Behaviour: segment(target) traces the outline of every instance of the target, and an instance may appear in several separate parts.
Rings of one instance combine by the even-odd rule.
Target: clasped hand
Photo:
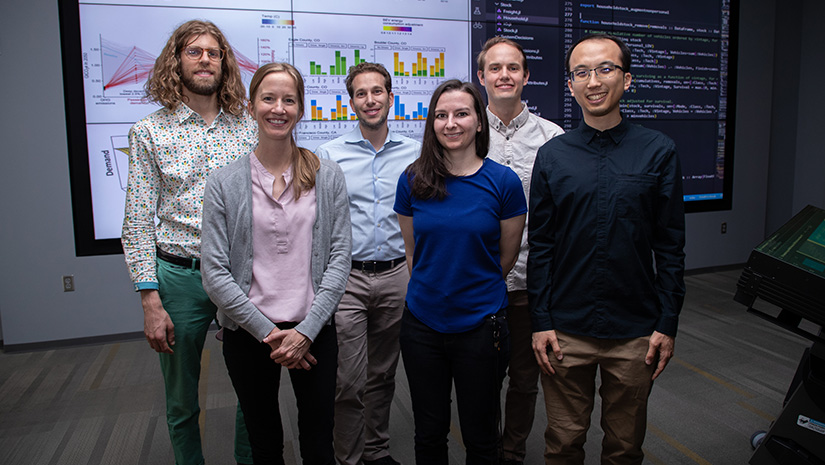
[[[276,327],[264,338],[263,342],[270,344],[271,350],[270,358],[277,363],[289,369],[299,369],[310,370],[312,366],[317,364],[317,361],[309,351],[312,341],[307,337],[294,329],[281,330]]]

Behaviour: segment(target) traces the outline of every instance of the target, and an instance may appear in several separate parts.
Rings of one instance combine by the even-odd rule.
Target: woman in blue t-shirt
[[[504,278],[516,261],[527,208],[520,180],[512,170],[486,158],[489,144],[489,127],[480,94],[472,83],[450,80],[440,85],[432,96],[426,122],[421,155],[399,179],[395,204],[405,244],[407,262],[411,272],[400,336],[405,369],[409,381],[415,424],[415,451],[417,464],[448,464],[447,441],[450,424],[451,389],[454,381],[463,442],[467,450],[466,464],[496,463],[499,437],[497,425],[501,383],[505,374],[509,353],[509,333],[506,321],[507,291]]]

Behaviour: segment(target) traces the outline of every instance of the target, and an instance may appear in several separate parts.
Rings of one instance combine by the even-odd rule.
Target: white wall
[[[75,258],[70,191],[57,0],[31,0],[6,3],[0,8],[0,100],[4,107],[0,128],[3,168],[0,172],[0,219],[0,261],[3,271],[0,281],[0,314],[5,345],[10,345],[142,331],[142,313],[138,297],[131,288],[122,255]],[[77,291],[63,293],[61,275],[74,275]]]
[[[825,49],[821,48],[822,38],[818,25],[825,10],[825,3],[813,0],[784,0],[775,10],[776,31],[773,64],[772,112],[767,214],[765,232],[769,234],[777,229],[807,204],[825,207],[825,151],[822,146],[820,133],[825,122],[825,95],[821,91],[821,76],[825,71]]]
[[[701,268],[746,262],[751,250],[764,238],[771,131],[771,123],[773,75],[771,68],[773,61],[775,0],[760,0],[756,1],[741,1],[739,40],[739,70],[749,70],[738,72],[735,133],[733,192],[733,208],[729,211],[688,214],[687,221],[686,263],[688,269]],[[727,234],[721,234],[721,225],[727,222]]]
[[[825,93],[822,89],[825,72],[825,40],[821,31],[822,19],[825,14],[825,2],[813,0],[805,0],[803,6],[801,16],[803,22],[802,26],[801,49],[799,68],[798,111],[796,138],[796,153],[794,182],[791,188],[793,193],[792,214],[796,213],[809,203],[825,209],[825,146],[822,135],[825,124]],[[778,84],[783,82],[793,70],[777,70]]]
[[[0,100],[6,105],[0,130],[4,170],[0,171],[0,219],[0,262],[5,270],[0,281],[0,314],[5,345],[13,345],[142,331],[142,313],[121,255],[75,258],[71,210],[57,0],[31,0],[4,7],[0,13],[0,58],[3,64],[0,76]],[[764,238],[771,131],[773,39],[775,0],[741,1],[740,68],[751,72],[740,73],[737,108],[734,195],[733,211],[693,214],[688,215],[687,267],[698,268],[745,262],[751,249]],[[77,291],[62,293],[61,275],[74,274]],[[806,15],[806,34],[817,37],[816,19],[822,16]],[[802,83],[807,92],[819,94],[813,74]],[[813,137],[800,134],[800,145],[813,145]],[[720,223],[727,222],[728,234],[720,234]],[[808,172],[822,186],[823,176]],[[810,126],[800,124],[800,132],[806,132]],[[809,50],[819,52],[810,42]],[[799,111],[815,111],[806,107]]]

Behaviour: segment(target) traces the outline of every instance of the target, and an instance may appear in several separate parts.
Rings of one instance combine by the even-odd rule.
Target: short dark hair
[[[613,35],[604,33],[594,33],[582,37],[573,44],[568,50],[565,56],[565,71],[568,75],[571,72],[570,63],[571,54],[576,47],[583,42],[590,40],[610,40],[617,44],[620,50],[622,59],[621,68],[625,73],[630,72],[631,66],[631,52],[627,45],[619,38]]]
[[[422,143],[421,155],[405,171],[411,184],[411,193],[414,197],[425,200],[435,198],[442,201],[448,194],[446,187],[446,177],[450,175],[445,158],[444,149],[438,140],[434,128],[435,113],[438,101],[443,94],[454,91],[468,93],[473,99],[473,108],[476,113],[481,130],[475,134],[475,150],[478,157],[484,160],[489,149],[489,127],[485,107],[480,92],[474,84],[456,79],[451,79],[438,86],[432,96],[429,104]]]
[[[363,62],[349,68],[348,74],[345,80],[345,85],[350,98],[353,98],[354,91],[353,84],[354,79],[357,75],[370,72],[374,72],[378,73],[384,77],[386,93],[392,93],[392,86],[391,77],[389,73],[383,65],[379,63]]]
[[[522,64],[525,74],[529,71],[526,55],[521,45],[516,41],[506,38],[498,36],[494,36],[486,41],[477,57],[477,62],[478,70],[483,72],[484,70],[486,55],[490,48],[499,44],[506,44],[512,46],[518,50],[522,57]]]

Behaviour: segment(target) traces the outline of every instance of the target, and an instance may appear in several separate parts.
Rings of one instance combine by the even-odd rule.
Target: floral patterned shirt
[[[253,119],[246,113],[238,117],[221,111],[210,125],[197,113],[181,102],[174,110],[163,108],[138,121],[129,132],[130,149],[128,182],[122,236],[122,245],[132,281],[137,289],[157,289],[156,260],[156,248],[181,257],[200,258],[201,220],[204,188],[209,174],[253,150],[257,143],[257,128]]]

